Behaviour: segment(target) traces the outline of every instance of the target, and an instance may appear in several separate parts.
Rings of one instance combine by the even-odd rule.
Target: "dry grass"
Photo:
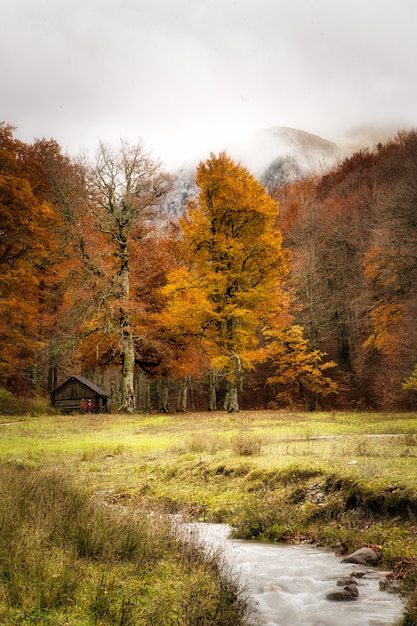
[[[222,572],[214,555],[207,555],[196,545],[176,535],[167,517],[150,512],[143,507],[129,509],[108,505],[100,498],[91,498],[81,486],[76,487],[62,469],[34,467],[24,463],[0,463],[0,527],[3,531],[0,546],[0,623],[10,626],[70,624],[76,626],[102,625],[137,626],[202,623],[223,626],[237,626],[245,613],[246,601],[237,586]],[[195,597],[203,599],[196,603]]]
[[[146,506],[169,512],[181,512],[199,520],[226,521],[235,525],[241,535],[277,540],[303,537],[331,546],[341,543],[347,550],[365,543],[377,546],[386,564],[401,570],[401,563],[412,562],[417,549],[415,534],[417,510],[413,497],[417,484],[417,418],[415,414],[350,413],[314,413],[267,411],[232,414],[219,412],[166,415],[45,416],[1,426],[0,460],[27,468],[63,473],[72,484],[78,484],[85,495],[140,511]],[[122,576],[134,590],[131,555],[139,563],[160,563],[150,547],[118,526],[108,529],[98,509],[92,533],[88,520],[75,534],[79,538],[65,554],[58,542],[50,552],[51,563],[43,566],[44,574],[35,570],[36,559],[28,560],[27,567],[35,579],[54,569],[58,576],[48,591],[47,602],[52,604],[65,594],[71,596],[71,586],[65,572],[73,568],[72,558],[101,562],[109,558],[106,553],[109,536],[122,560],[96,570],[94,592],[89,585],[89,615],[107,615],[103,623],[129,623],[127,615],[133,610],[116,581]],[[147,600],[138,586],[136,592],[145,621],[136,623],[156,624],[165,610],[165,598],[171,605],[178,621],[191,609],[175,603],[181,592],[161,581],[163,592],[155,606],[155,622],[145,620]],[[162,581],[181,580],[183,569],[191,571],[181,560],[180,573],[171,562],[157,568]],[[416,581],[412,566],[406,580],[410,589]],[[39,531],[32,544],[42,546],[44,535]],[[191,575],[203,581],[207,577],[198,570]],[[316,492],[325,494],[322,503],[314,500]],[[109,594],[118,599],[108,605]],[[198,593],[205,594],[205,583]]]

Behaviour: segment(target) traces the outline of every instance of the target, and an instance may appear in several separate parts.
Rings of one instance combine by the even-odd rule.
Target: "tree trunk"
[[[187,378],[189,388],[190,396],[191,410],[194,411],[195,411],[195,407],[194,394],[193,386],[192,382],[193,380],[191,376]]]
[[[228,381],[226,393],[224,403],[224,410],[231,412],[239,412],[238,394],[237,381]]]
[[[158,392],[158,411],[161,413],[169,413],[168,398],[169,397],[168,380],[164,375],[162,378],[158,380],[157,390]]]
[[[209,376],[209,392],[208,411],[216,411],[217,405],[216,391],[217,379],[217,374],[216,370],[211,369]]]
[[[187,378],[180,380],[179,384],[177,402],[177,412],[187,412],[187,399],[188,395],[189,383]]]
[[[231,353],[232,370],[233,372],[231,379],[232,380],[228,380],[226,393],[224,401],[224,410],[227,410],[229,412],[239,412],[238,393],[238,382],[242,383],[241,372],[242,369],[240,357],[233,350]],[[230,331],[232,333],[232,327]]]
[[[123,339],[123,356],[122,379],[122,403],[121,410],[130,413],[134,412],[136,407],[134,387],[134,372],[135,358],[134,339],[131,333],[125,332]]]
[[[304,386],[301,381],[302,380],[298,380],[298,384],[300,392],[301,397],[304,405],[305,410],[312,410],[309,403],[306,395]]]
[[[57,382],[58,378],[57,373],[57,367],[55,366],[50,365],[48,369],[48,391],[50,392],[54,390],[57,386]]]
[[[136,407],[136,411],[144,413],[151,413],[150,381],[147,375],[140,371],[135,371],[135,389]]]
[[[150,413],[151,411],[151,385],[149,379],[147,379],[146,384],[146,396],[145,409],[147,413]]]

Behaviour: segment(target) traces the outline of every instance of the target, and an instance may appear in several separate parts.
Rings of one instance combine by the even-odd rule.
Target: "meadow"
[[[0,572],[0,624],[149,626],[155,624],[236,626],[245,623],[247,599],[220,568],[217,554],[202,554],[198,546],[186,542],[173,531],[167,514],[180,513],[187,519],[230,523],[237,537],[271,541],[302,541],[328,547],[342,555],[365,545],[373,547],[408,599],[403,626],[417,624],[417,415],[400,413],[242,411],[238,413],[190,413],[142,415],[79,415],[3,416],[0,421],[0,474],[2,494]]]

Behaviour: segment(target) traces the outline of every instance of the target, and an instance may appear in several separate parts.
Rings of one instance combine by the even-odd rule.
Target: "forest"
[[[359,151],[327,171],[267,189],[247,169],[224,153],[214,154],[197,166],[192,194],[178,194],[178,178],[165,170],[142,144],[99,145],[94,158],[67,156],[55,140],[40,139],[28,144],[16,139],[14,127],[0,123],[0,398],[45,397],[72,374],[81,374],[108,391],[113,411],[134,412],[269,408],[413,410],[417,395],[417,131],[401,132],[387,143]]]

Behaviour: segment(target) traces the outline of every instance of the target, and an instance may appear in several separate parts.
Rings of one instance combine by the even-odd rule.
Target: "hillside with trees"
[[[413,385],[409,383],[407,393],[402,384],[412,375],[417,357],[417,331],[416,327],[417,299],[416,283],[417,261],[417,132],[400,133],[386,144],[358,152],[321,177],[300,180],[290,185],[274,189],[272,195],[280,204],[280,215],[277,224],[284,234],[284,244],[292,253],[291,280],[300,308],[296,317],[304,327],[313,346],[325,352],[336,362],[341,391],[335,402],[337,406],[363,406],[377,408],[413,408]]]
[[[177,193],[171,177],[141,145],[99,146],[94,160],[70,159],[53,140],[39,140],[29,145],[15,139],[13,128],[4,123],[0,127],[0,388],[16,396],[45,395],[72,374],[83,374],[109,392],[114,410],[130,411],[261,408],[271,407],[412,409],[416,391],[417,336],[417,230],[417,132],[401,133],[383,146],[357,152],[322,175],[309,175],[265,187],[244,167],[222,152],[196,167],[195,192]]]

